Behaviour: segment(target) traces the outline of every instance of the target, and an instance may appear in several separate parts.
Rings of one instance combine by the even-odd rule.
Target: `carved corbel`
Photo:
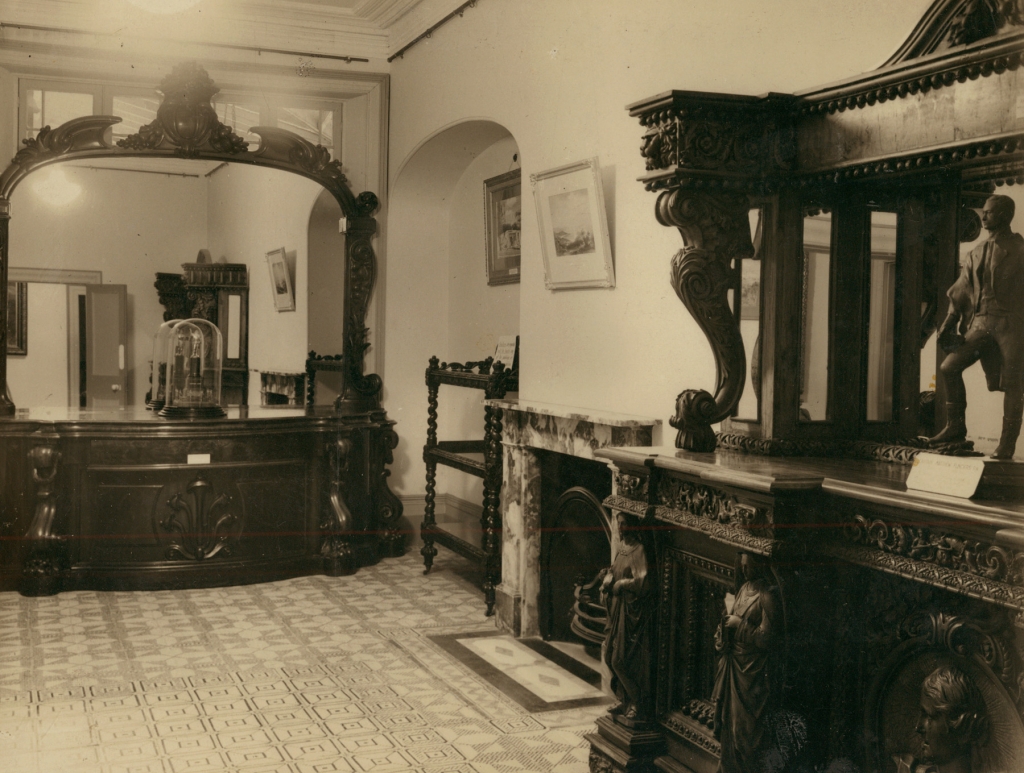
[[[54,522],[57,515],[55,484],[61,453],[53,446],[38,446],[31,449],[28,455],[36,490],[36,505],[30,528],[26,534],[27,554],[23,563],[23,571],[20,592],[27,596],[53,595],[59,592],[65,563],[63,538],[53,533]]]
[[[708,452],[715,450],[716,438],[711,426],[732,414],[742,394],[746,375],[746,359],[739,325],[728,302],[728,289],[738,286],[736,275],[740,259],[753,257],[754,252],[749,225],[749,202],[746,194],[698,192],[678,189],[662,193],[657,201],[656,215],[661,225],[678,227],[685,246],[672,260],[672,284],[675,291],[707,337],[715,359],[717,375],[714,396],[704,390],[686,389],[677,397],[676,412],[669,424],[679,430],[675,446],[693,451]]]
[[[324,562],[324,572],[329,576],[344,576],[354,574],[357,568],[355,556],[349,543],[349,536],[354,532],[355,520],[344,498],[349,461],[353,444],[348,438],[338,438],[330,448],[331,466],[334,478],[330,484],[329,507],[324,518],[320,524],[321,533],[323,538],[320,551]]]

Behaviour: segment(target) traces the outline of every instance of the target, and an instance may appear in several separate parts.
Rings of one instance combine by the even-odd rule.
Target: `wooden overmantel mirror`
[[[332,160],[329,151],[288,130],[260,125],[249,130],[260,139],[256,148],[219,120],[210,99],[219,91],[204,69],[193,62],[176,66],[160,85],[162,100],[154,120],[136,133],[112,142],[112,127],[123,119],[115,116],[89,116],[73,119],[56,128],[44,127],[35,138],[24,140],[24,146],[0,176],[0,416],[13,416],[16,410],[7,385],[7,289],[10,254],[9,243],[12,192],[30,175],[45,167],[66,162],[107,164],[109,159],[172,159],[252,165],[298,174],[321,185],[337,202],[347,222],[343,297],[338,304],[343,314],[343,384],[334,408],[342,416],[382,415],[380,401],[382,382],[376,374],[364,374],[364,355],[368,346],[365,320],[378,268],[372,242],[377,227],[373,214],[379,205],[374,193],[352,194],[339,160]]]
[[[1018,199],[1024,178],[1024,7],[1018,2],[937,0],[902,47],[878,70],[799,94],[738,95],[673,91],[628,106],[645,130],[641,152],[649,172],[640,181],[657,195],[656,220],[679,229],[684,247],[672,260],[672,285],[708,338],[718,367],[715,390],[686,389],[679,395],[673,424],[678,430],[677,447],[708,452],[718,447],[777,455],[850,455],[906,461],[924,447],[950,453],[970,452],[970,444],[957,431],[928,444],[947,422],[945,405],[954,405],[939,370],[945,354],[934,342],[949,305],[947,294],[968,246],[980,233],[979,213],[993,191]],[[1024,216],[1019,205],[1013,231],[1024,231]]]

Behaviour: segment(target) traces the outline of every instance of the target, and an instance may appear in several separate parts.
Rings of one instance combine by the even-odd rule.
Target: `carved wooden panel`
[[[725,593],[733,591],[735,570],[727,564],[675,547],[664,549],[661,570],[661,601],[662,616],[659,622],[657,712],[664,727],[707,754],[686,761],[695,770],[714,770],[718,749],[713,730],[714,707],[710,701],[714,685],[717,656],[714,646],[714,635],[724,609]]]

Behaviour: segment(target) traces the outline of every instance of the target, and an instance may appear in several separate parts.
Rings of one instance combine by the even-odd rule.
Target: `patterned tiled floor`
[[[583,738],[605,705],[532,714],[432,643],[428,636],[494,630],[493,620],[484,617],[480,592],[464,577],[470,570],[464,559],[441,549],[430,575],[423,576],[417,553],[384,561],[347,578],[308,577],[273,583],[227,588],[135,593],[72,592],[49,598],[25,598],[13,593],[0,594],[0,769],[6,773],[175,773],[209,771],[296,773],[418,771],[425,773],[581,773],[587,770],[588,747]]]

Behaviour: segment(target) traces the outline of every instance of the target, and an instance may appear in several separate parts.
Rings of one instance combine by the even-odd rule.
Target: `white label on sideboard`
[[[205,465],[211,463],[211,455],[208,453],[204,454],[187,454],[187,463],[190,465]]]
[[[926,453],[918,453],[906,481],[907,488],[917,490],[966,498],[973,497],[981,478],[986,464],[982,458],[957,457]]]

